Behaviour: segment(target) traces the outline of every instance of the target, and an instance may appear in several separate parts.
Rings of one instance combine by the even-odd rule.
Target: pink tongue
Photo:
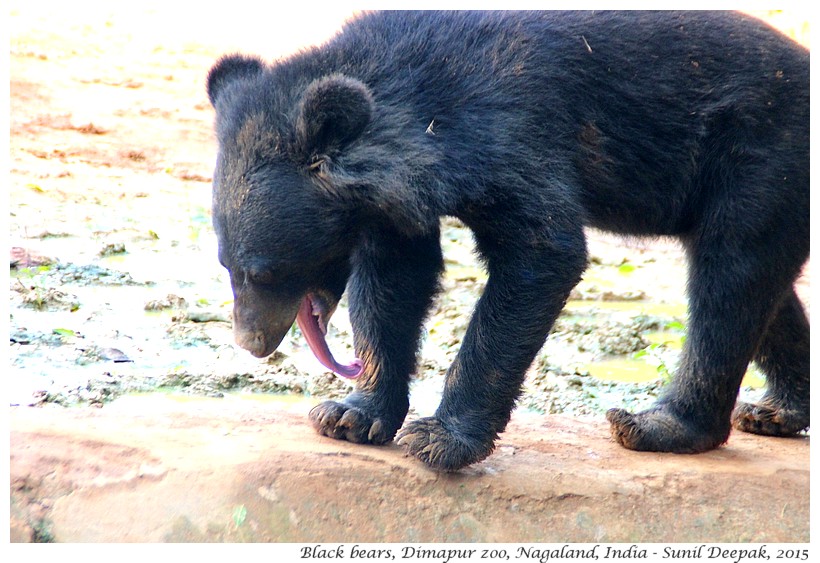
[[[334,358],[327,344],[323,333],[319,326],[318,319],[313,313],[313,306],[309,297],[305,297],[297,314],[296,321],[310,348],[319,361],[326,367],[342,377],[353,379],[361,375],[363,368],[363,362],[357,358],[347,365],[338,363]]]

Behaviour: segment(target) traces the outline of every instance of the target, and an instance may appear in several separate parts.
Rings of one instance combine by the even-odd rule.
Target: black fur
[[[319,433],[356,442],[385,443],[396,435],[408,411],[408,379],[414,370],[420,327],[436,291],[442,267],[438,225],[440,216],[456,216],[471,228],[490,275],[453,366],[448,370],[443,398],[435,416],[407,424],[398,441],[434,469],[453,470],[485,458],[508,421],[526,371],[586,265],[585,225],[629,235],[670,235],[681,239],[689,256],[690,328],[678,374],[656,406],[644,413],[609,412],[614,437],[627,448],[698,453],[727,441],[740,382],[749,361],[756,360],[768,376],[768,391],[761,405],[739,405],[733,418],[738,429],[772,435],[791,435],[809,426],[809,325],[792,286],[809,254],[809,52],[751,17],[723,12],[385,13],[361,15],[326,44],[269,65],[250,56],[223,57],[209,74],[208,93],[216,109],[219,152],[214,184],[214,219],[222,262],[230,271],[236,302],[234,318],[238,342],[259,356],[272,352],[290,326],[301,298],[309,291],[320,295],[332,308],[347,285],[357,353],[366,365],[356,391],[344,401],[321,403],[310,415]]]

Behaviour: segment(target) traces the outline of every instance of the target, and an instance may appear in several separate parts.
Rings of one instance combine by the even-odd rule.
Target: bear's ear
[[[339,74],[334,74],[314,81],[307,87],[299,104],[297,120],[297,138],[301,149],[309,156],[325,152],[329,149],[342,147],[357,138],[364,130],[370,121],[374,108],[373,97],[366,85],[355,79]]]
[[[265,66],[263,62],[258,58],[239,54],[232,54],[221,57],[214,65],[208,73],[207,82],[207,93],[210,100],[211,104],[215,106],[217,98],[226,85],[241,79],[251,78],[264,70]]]

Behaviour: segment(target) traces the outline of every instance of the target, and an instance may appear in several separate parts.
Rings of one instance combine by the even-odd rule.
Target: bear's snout
[[[252,331],[244,331],[235,328],[234,333],[234,339],[237,345],[248,351],[254,356],[258,358],[263,358],[269,355],[276,349],[286,333],[284,333],[274,342],[268,339],[264,331],[260,330]]]

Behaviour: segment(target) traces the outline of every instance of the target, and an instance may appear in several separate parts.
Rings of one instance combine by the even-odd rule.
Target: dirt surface
[[[8,390],[11,408],[11,536],[14,541],[752,541],[808,541],[809,438],[775,440],[735,434],[725,448],[700,456],[665,456],[621,451],[611,442],[601,414],[611,406],[641,409],[652,402],[677,361],[686,324],[685,271],[679,246],[669,241],[625,241],[590,232],[591,266],[529,373],[519,409],[493,457],[456,475],[434,475],[393,447],[367,448],[325,440],[310,431],[305,412],[321,398],[344,396],[349,388],[318,365],[295,330],[271,358],[260,361],[233,346],[230,328],[231,297],[228,279],[216,260],[216,243],[210,224],[210,182],[215,150],[211,109],[204,92],[204,77],[218,55],[241,50],[273,59],[328,37],[350,12],[346,6],[248,18],[259,4],[237,0],[229,11],[191,13],[188,6],[150,0],[133,5],[87,1],[63,3],[12,0],[10,4],[10,334]],[[454,355],[486,276],[473,256],[471,236],[458,222],[447,220],[442,235],[447,267],[442,292],[427,323],[419,368],[413,387],[411,417],[431,414],[440,395],[443,374]],[[339,359],[353,355],[344,301],[333,319],[328,341]],[[760,393],[761,375],[751,368],[742,393],[747,399]],[[809,274],[797,286],[808,305]],[[796,25],[785,23],[807,40],[808,24]]]

